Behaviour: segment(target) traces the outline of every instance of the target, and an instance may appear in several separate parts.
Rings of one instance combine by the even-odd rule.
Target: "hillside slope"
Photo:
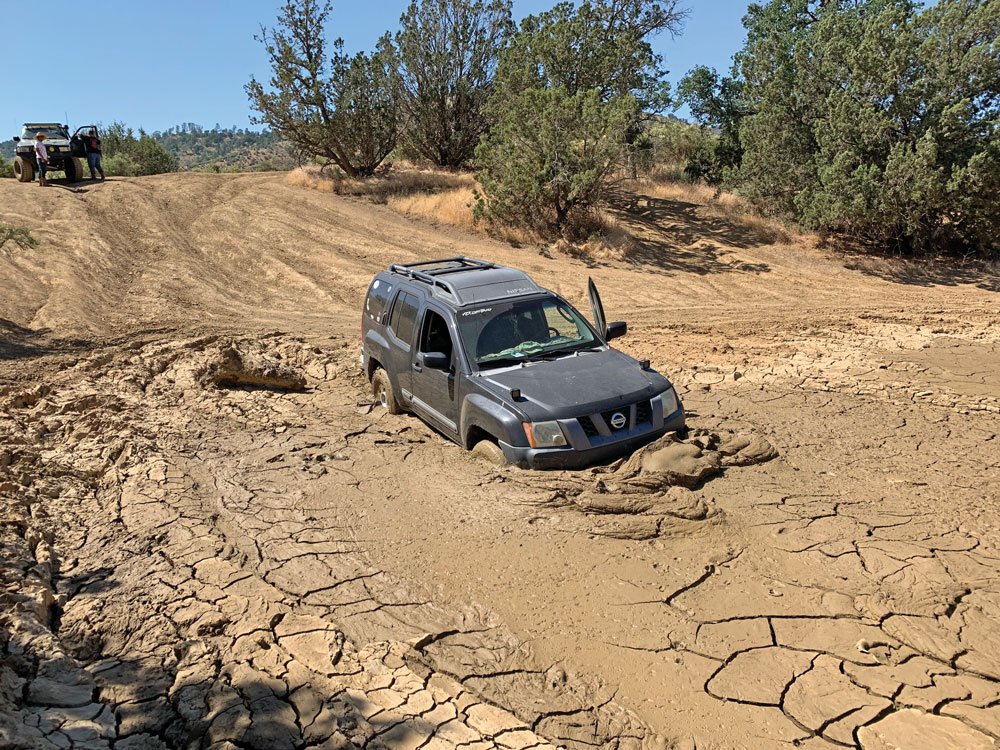
[[[478,741],[515,750],[552,744],[583,747],[991,747],[1000,736],[998,537],[1000,337],[995,280],[983,277],[908,284],[850,270],[814,249],[770,244],[685,202],[637,196],[627,211],[638,245],[620,262],[553,256],[407,220],[387,208],[285,185],[280,175],[174,174],[93,184],[78,192],[0,182],[0,220],[30,226],[41,246],[29,251],[7,247],[0,271],[0,446],[4,597],[18,603],[3,620],[0,728],[24,747],[55,747],[69,729],[123,747],[172,747],[230,741],[241,747],[452,747]],[[599,284],[609,318],[630,322],[623,347],[672,377],[691,416],[683,454],[710,463],[729,450],[725,468],[687,490],[659,474],[628,475],[625,469],[539,473],[484,467],[412,417],[389,415],[374,405],[357,367],[359,309],[370,276],[391,262],[461,254],[517,265],[582,308],[588,275]],[[269,362],[305,374],[305,392],[214,387],[215,376],[235,360]]]

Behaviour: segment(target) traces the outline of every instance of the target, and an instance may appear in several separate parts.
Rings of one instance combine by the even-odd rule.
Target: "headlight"
[[[567,442],[564,434],[558,422],[554,421],[545,421],[547,422],[531,423],[527,422],[523,423],[523,427],[530,446],[533,448],[538,448],[564,446]]]
[[[662,404],[663,416],[665,418],[677,411],[679,403],[676,392],[672,386],[670,389],[660,394],[657,398],[659,398]]]

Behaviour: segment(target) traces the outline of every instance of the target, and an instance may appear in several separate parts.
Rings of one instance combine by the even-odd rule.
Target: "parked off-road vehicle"
[[[392,413],[412,411],[441,433],[489,461],[535,468],[579,466],[614,458],[686,425],[684,410],[671,383],[648,365],[608,346],[607,342],[628,332],[625,322],[605,323],[603,307],[592,280],[588,285],[595,326],[591,324],[563,298],[539,286],[522,271],[470,258],[458,257],[392,265],[372,279],[362,313],[361,365],[372,384],[374,397]]]
[[[86,156],[86,148],[82,133],[96,128],[92,126],[79,127],[70,137],[68,125],[53,123],[24,123],[21,135],[14,137],[15,144],[14,173],[19,182],[31,182],[38,171],[37,160],[34,149],[36,134],[42,131],[46,136],[45,143],[49,159],[48,171],[63,171],[68,182],[75,182],[83,178],[83,160]]]

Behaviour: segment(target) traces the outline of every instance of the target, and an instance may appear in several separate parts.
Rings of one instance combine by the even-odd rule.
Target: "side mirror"
[[[608,323],[605,339],[609,341],[626,335],[628,329],[627,327],[627,323],[622,321],[617,321]]]
[[[423,365],[428,368],[438,370],[447,370],[450,366],[450,357],[442,352],[428,352],[423,354]]]
[[[15,135],[12,139],[15,143],[20,141],[20,137]]]

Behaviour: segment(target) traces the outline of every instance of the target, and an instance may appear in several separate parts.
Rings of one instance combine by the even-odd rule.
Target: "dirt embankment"
[[[628,209],[639,244],[626,261],[551,257],[413,223],[383,208],[285,186],[279,176],[175,175],[94,185],[81,193],[0,183],[1,219],[32,226],[41,248],[11,253],[0,270],[0,499],[2,503],[0,745],[27,747],[505,747],[516,750],[552,744],[576,747],[993,747],[1000,735],[1000,605],[997,423],[1000,419],[1000,333],[995,279],[917,285],[852,272],[811,250],[773,245],[679,200],[643,198]],[[370,274],[391,261],[462,253],[512,263],[581,305],[587,274],[598,280],[610,316],[631,323],[625,346],[674,378],[691,414],[692,434],[600,471],[537,473],[483,467],[412,418],[390,416],[374,407],[356,368],[358,307]]]

